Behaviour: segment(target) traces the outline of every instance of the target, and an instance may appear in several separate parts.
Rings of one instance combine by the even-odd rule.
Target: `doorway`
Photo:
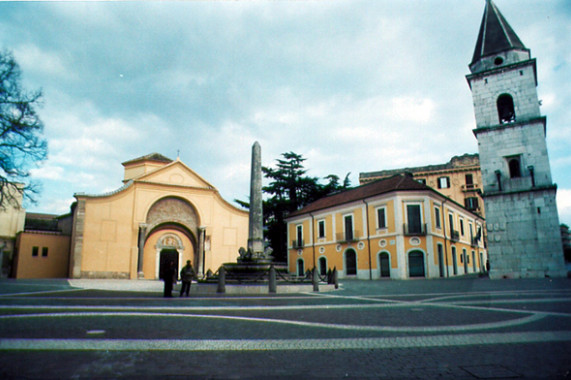
[[[425,277],[424,258],[424,254],[420,251],[413,251],[409,253],[409,277]]]
[[[351,249],[348,249],[345,254],[346,275],[350,276],[351,275],[357,275],[357,261],[356,254],[355,250]]]
[[[178,274],[179,260],[179,252],[175,249],[164,249],[160,251],[159,272],[159,277],[161,280],[164,279],[164,274],[165,270],[168,266],[171,261],[174,262],[175,268],[175,273]]]
[[[384,252],[383,252],[379,254],[380,269],[380,273],[381,277],[389,277],[390,279],[390,262],[388,253]]]

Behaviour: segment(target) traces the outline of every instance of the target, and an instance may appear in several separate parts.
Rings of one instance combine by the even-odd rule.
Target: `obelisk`
[[[262,195],[262,181],[261,158],[261,149],[260,144],[256,141],[252,148],[251,175],[250,192],[249,225],[248,249],[254,258],[258,257],[264,252],[263,235],[263,218]]]

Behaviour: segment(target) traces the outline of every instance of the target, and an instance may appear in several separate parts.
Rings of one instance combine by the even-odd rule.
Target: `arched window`
[[[501,124],[513,122],[515,121],[515,112],[513,99],[511,95],[507,94],[503,94],[498,97],[497,102],[497,107],[499,119]]]
[[[508,162],[510,175],[510,178],[516,178],[521,177],[521,173],[520,162],[519,157],[511,157],[513,158],[509,158]]]

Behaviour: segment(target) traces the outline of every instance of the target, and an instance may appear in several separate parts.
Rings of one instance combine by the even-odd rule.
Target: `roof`
[[[412,173],[435,172],[439,171],[455,169],[479,167],[479,154],[467,154],[452,157],[450,161],[444,164],[439,164],[416,167],[410,167],[397,169],[393,169],[371,172],[363,172],[359,174],[360,179],[384,177],[392,176],[403,172]]]
[[[474,53],[472,60],[472,64],[484,57],[508,50],[517,49],[527,49],[500,12],[492,0],[486,0],[486,4]]]
[[[360,186],[338,193],[322,198],[312,203],[301,209],[291,213],[287,218],[348,203],[395,191],[403,191],[426,190],[435,192],[433,189],[415,180],[410,175],[400,174],[389,178],[379,180]]]
[[[169,163],[173,161],[169,158],[158,153],[152,153],[147,155],[123,162],[122,165],[124,166],[143,161],[153,161],[158,162]]]

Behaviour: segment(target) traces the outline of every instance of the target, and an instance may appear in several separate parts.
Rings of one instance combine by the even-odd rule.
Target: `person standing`
[[[170,261],[165,269],[163,274],[164,288],[164,297],[172,297],[172,293],[173,285],[176,281],[176,270],[174,261]]]
[[[190,261],[191,260],[187,260],[186,265],[181,269],[180,274],[180,278],[182,282],[182,286],[180,292],[180,297],[183,297],[183,294],[186,294],[186,297],[189,297],[189,293],[191,285],[192,280],[195,276],[195,273]]]

